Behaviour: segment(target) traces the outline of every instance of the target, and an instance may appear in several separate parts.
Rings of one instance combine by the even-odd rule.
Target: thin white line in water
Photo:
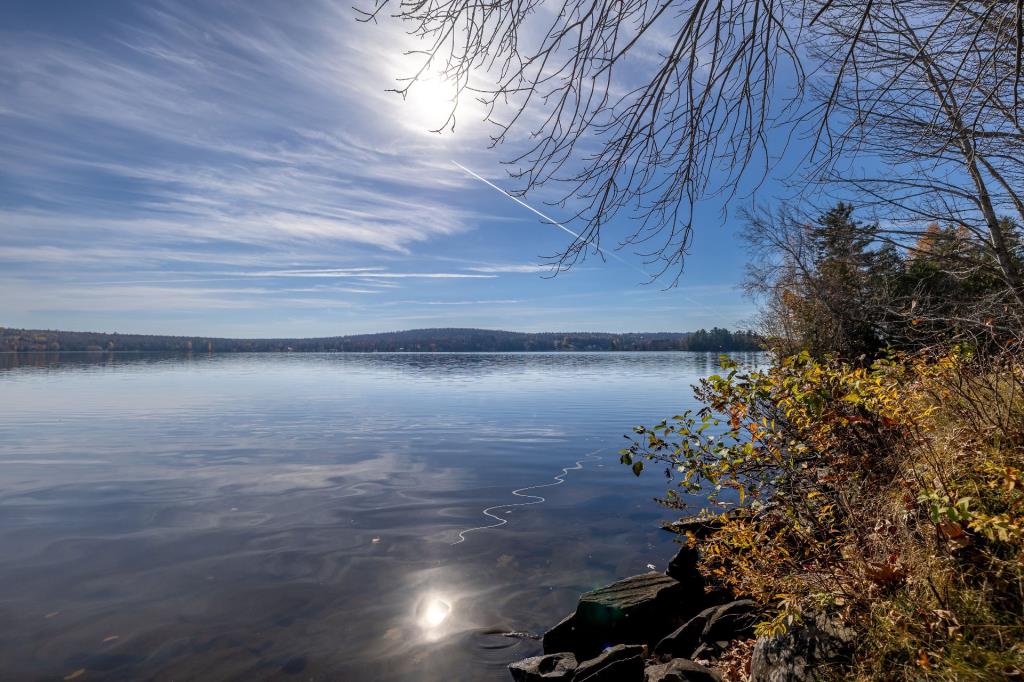
[[[602,459],[596,453],[601,451],[605,448],[599,448],[584,455],[581,459],[576,461],[574,466],[563,468],[561,473],[553,477],[554,483],[543,484],[524,487],[512,491],[512,495],[519,497],[534,498],[534,501],[495,505],[482,510],[482,514],[497,521],[493,524],[471,528],[459,531],[457,540],[450,544],[454,545],[459,544],[465,541],[465,535],[471,532],[504,526],[509,521],[490,512],[494,510],[528,506],[542,503],[546,501],[544,497],[537,495],[524,494],[524,491],[556,486],[563,484],[569,471],[582,469],[584,460],[593,459]]]

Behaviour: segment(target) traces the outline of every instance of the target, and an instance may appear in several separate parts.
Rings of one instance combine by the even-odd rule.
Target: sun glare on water
[[[428,597],[422,602],[418,611],[418,621],[421,627],[425,629],[431,629],[436,628],[442,624],[448,617],[451,612],[451,605],[443,599],[436,597]]]

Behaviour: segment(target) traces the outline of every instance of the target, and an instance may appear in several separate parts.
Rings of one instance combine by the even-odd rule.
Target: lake
[[[665,477],[655,469],[636,479],[617,459],[624,433],[694,406],[690,384],[717,370],[717,354],[694,353],[448,354],[244,354],[184,355],[82,354],[0,355],[0,666],[4,679],[143,679],[506,680],[508,662],[540,652],[538,641],[503,635],[511,631],[540,633],[572,610],[581,591],[666,564],[673,552],[672,539],[658,524],[674,515],[651,501],[665,492]]]

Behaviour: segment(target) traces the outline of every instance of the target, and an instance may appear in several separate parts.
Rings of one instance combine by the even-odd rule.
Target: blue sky
[[[712,202],[698,207],[697,236],[679,287],[645,283],[642,258],[624,250],[604,262],[595,257],[551,279],[542,261],[566,246],[570,237],[457,167],[455,161],[502,186],[510,186],[499,163],[512,149],[487,150],[487,130],[472,102],[461,105],[455,134],[429,133],[442,121],[448,94],[443,83],[428,82],[406,103],[387,89],[410,68],[402,53],[415,44],[393,24],[358,24],[348,3],[260,3],[7,2],[0,10],[0,326],[240,336],[316,336],[438,326],[467,326],[521,330],[679,331],[715,325],[735,327],[750,319],[753,309],[737,289],[746,256],[735,237],[736,213]],[[527,200],[558,220],[570,210],[546,208],[538,194]]]

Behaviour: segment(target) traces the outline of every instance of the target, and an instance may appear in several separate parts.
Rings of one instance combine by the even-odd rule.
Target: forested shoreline
[[[0,328],[0,352],[71,351],[200,352],[478,352],[673,351],[747,352],[762,350],[760,336],[750,331],[733,331],[716,327],[708,330],[678,333],[627,333],[561,332],[529,333],[494,330],[450,328],[414,330],[373,334],[315,338],[238,339],[192,336],[171,336]]]

